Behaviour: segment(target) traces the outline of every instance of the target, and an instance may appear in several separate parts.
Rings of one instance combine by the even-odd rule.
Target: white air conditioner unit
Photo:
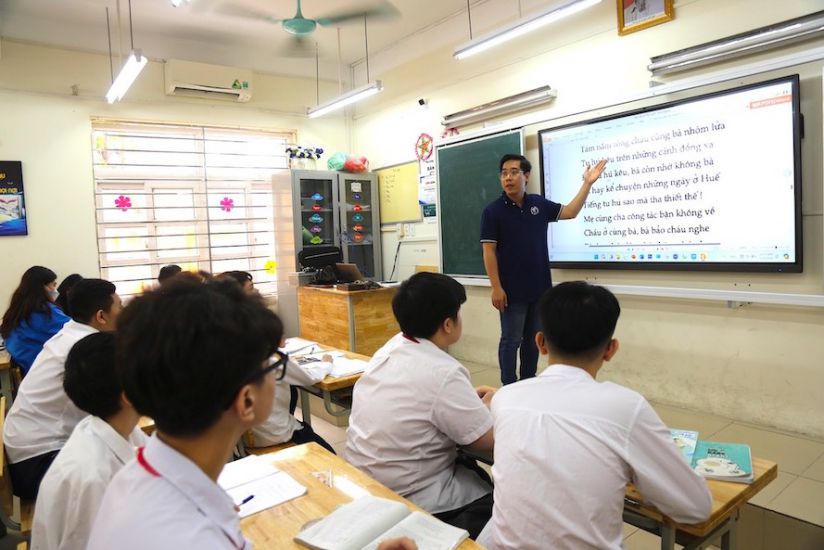
[[[209,99],[223,99],[241,102],[247,102],[251,99],[252,91],[252,71],[250,70],[171,59],[166,61],[164,65],[165,89],[167,95],[194,97]]]

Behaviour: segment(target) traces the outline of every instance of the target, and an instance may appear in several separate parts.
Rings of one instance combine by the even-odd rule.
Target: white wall
[[[451,20],[417,39],[441,40],[449,32],[453,41],[439,50],[380,75],[387,90],[357,109],[353,142],[378,167],[412,160],[412,147],[420,131],[439,136],[441,116],[547,83],[559,90],[559,97],[545,112],[547,121],[562,113],[608,106],[627,94],[646,90],[650,74],[645,70],[650,57],[820,10],[818,0],[789,0],[778,3],[768,0],[676,1],[676,20],[620,38],[616,31],[615,2],[606,2],[562,23],[463,62],[451,59],[452,48],[466,40],[464,27]],[[824,310],[756,305],[729,309],[726,303],[620,296],[623,310],[617,333],[622,349],[601,376],[631,386],[655,400],[817,436],[824,436],[824,405],[818,395],[824,386],[824,337]],[[800,67],[806,134],[803,146],[803,209],[805,272],[801,275],[658,273],[553,270],[554,280],[585,278],[604,284],[649,285],[824,294],[822,207],[822,62]],[[499,325],[497,314],[490,305],[488,288],[468,287],[468,301],[464,308],[464,337],[451,351],[466,360],[495,364]],[[410,276],[416,263],[438,263],[438,241],[402,243],[400,279]],[[550,123],[525,127],[527,154],[535,164],[538,160],[536,131]],[[397,240],[393,233],[384,233],[384,269],[390,270]],[[713,71],[778,55],[772,52],[706,70]],[[781,50],[781,55],[824,44],[821,40]],[[479,26],[493,27],[494,10],[487,10]],[[430,100],[427,109],[416,105],[418,96]],[[417,224],[416,234],[432,228]],[[537,193],[538,181],[535,177],[530,189]]]
[[[311,121],[304,115],[306,105],[314,101],[315,81],[254,74],[253,100],[246,104],[165,96],[163,92],[163,68],[161,63],[150,62],[124,100],[116,105],[108,105],[103,98],[109,83],[109,62],[104,56],[4,41],[0,61],[0,160],[22,160],[29,230],[29,236],[0,238],[0,306],[3,310],[23,271],[33,264],[45,265],[57,272],[60,278],[75,271],[86,276],[98,276],[91,147],[91,119],[95,117],[189,123],[297,131],[298,143],[322,146],[328,151],[348,150],[348,123],[342,114]],[[80,95],[72,96],[71,85],[78,85]]]

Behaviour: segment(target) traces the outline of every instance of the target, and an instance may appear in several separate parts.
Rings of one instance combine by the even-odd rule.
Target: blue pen
[[[254,497],[254,495],[250,495],[246,497],[245,497],[240,504],[241,506],[247,503],[253,499]]]

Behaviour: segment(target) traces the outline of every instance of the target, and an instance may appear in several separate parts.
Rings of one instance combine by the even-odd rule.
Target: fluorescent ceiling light
[[[129,56],[126,63],[122,68],[106,95],[106,98],[109,104],[121,100],[130,87],[147,63],[147,58],[141,55],[140,50],[133,50]]]
[[[655,75],[661,75],[690,69],[735,58],[752,53],[822,36],[824,32],[824,11],[820,11],[808,15],[734,35],[729,37],[662,55],[652,57],[647,69]]]
[[[343,107],[375,94],[383,90],[381,81],[377,80],[362,87],[350,91],[330,101],[324,103],[312,108],[307,108],[307,115],[311,118],[316,118]]]
[[[573,0],[557,7],[525,17],[514,23],[472,40],[458,47],[453,54],[454,58],[460,60],[493,47],[499,44],[532,31],[536,29],[559,20],[600,3],[602,0]]]
[[[441,124],[446,127],[455,127],[459,125],[464,125],[517,111],[553,100],[557,95],[557,91],[552,89],[548,84],[541,87],[493,101],[488,103],[448,115],[443,118]]]

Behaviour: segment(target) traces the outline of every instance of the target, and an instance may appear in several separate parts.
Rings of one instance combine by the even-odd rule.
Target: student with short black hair
[[[22,498],[32,499],[36,497],[39,484],[46,471],[77,425],[87,414],[72,403],[62,386],[66,358],[73,345],[85,336],[100,331],[115,331],[122,304],[115,287],[111,282],[99,279],[82,279],[72,289],[69,302],[72,318],[58,333],[48,340],[21,384],[4,426],[4,442],[9,461],[9,469],[14,493]]]
[[[282,321],[257,298],[246,294],[235,282],[212,281],[202,284],[176,280],[160,290],[147,292],[133,299],[120,318],[117,361],[126,395],[137,411],[154,419],[157,432],[133,460],[114,477],[105,495],[89,541],[88,549],[203,548],[249,548],[249,543],[243,538],[234,502],[215,482],[242,434],[268,417],[274,397],[275,380],[287,359],[276,351],[283,334]]]
[[[483,452],[491,452],[494,442],[488,403],[495,390],[487,386],[472,388],[468,371],[446,352],[448,346],[458,341],[462,331],[460,308],[466,299],[465,289],[456,280],[442,274],[423,272],[414,275],[402,284],[393,300],[393,311],[402,331],[375,353],[367,369],[355,386],[345,454],[349,462],[442,520],[467,530],[474,539],[491,515],[491,486],[477,468],[457,461],[457,446],[462,445]]]
[[[712,498],[704,480],[684,461],[668,430],[644,397],[634,391],[610,382],[597,382],[596,377],[604,362],[612,359],[618,350],[618,342],[613,336],[620,313],[619,302],[608,289],[582,282],[564,282],[545,292],[538,306],[543,330],[536,335],[536,344],[543,355],[548,355],[548,366],[538,377],[501,388],[491,402],[496,442],[492,472],[495,484],[493,517],[477,541],[491,550],[552,548],[576,550],[584,548],[622,549],[622,517],[626,485],[632,481],[643,497],[667,516],[680,523],[700,523],[710,515]]]
[[[228,279],[236,281],[243,288],[246,293],[251,294],[258,293],[255,289],[253,277],[249,272],[240,270],[234,270],[221,273],[217,278],[222,279]]]
[[[159,284],[162,285],[169,281],[169,280],[177,275],[182,272],[182,268],[178,265],[174,264],[170,264],[162,267],[159,271],[157,279]]]
[[[71,316],[69,304],[69,295],[72,288],[83,278],[80,274],[74,273],[64,278],[57,287],[57,291],[58,295],[55,301],[55,303],[66,315]]]
[[[63,386],[67,395],[77,407],[90,415],[79,422],[51,465],[41,483],[35,510],[31,540],[33,550],[85,550],[92,525],[107,487],[113,476],[134,456],[135,447],[145,445],[145,437],[137,426],[139,415],[125,397],[115,364],[115,335],[111,332],[97,332],[84,337],[73,346],[66,360]]]

